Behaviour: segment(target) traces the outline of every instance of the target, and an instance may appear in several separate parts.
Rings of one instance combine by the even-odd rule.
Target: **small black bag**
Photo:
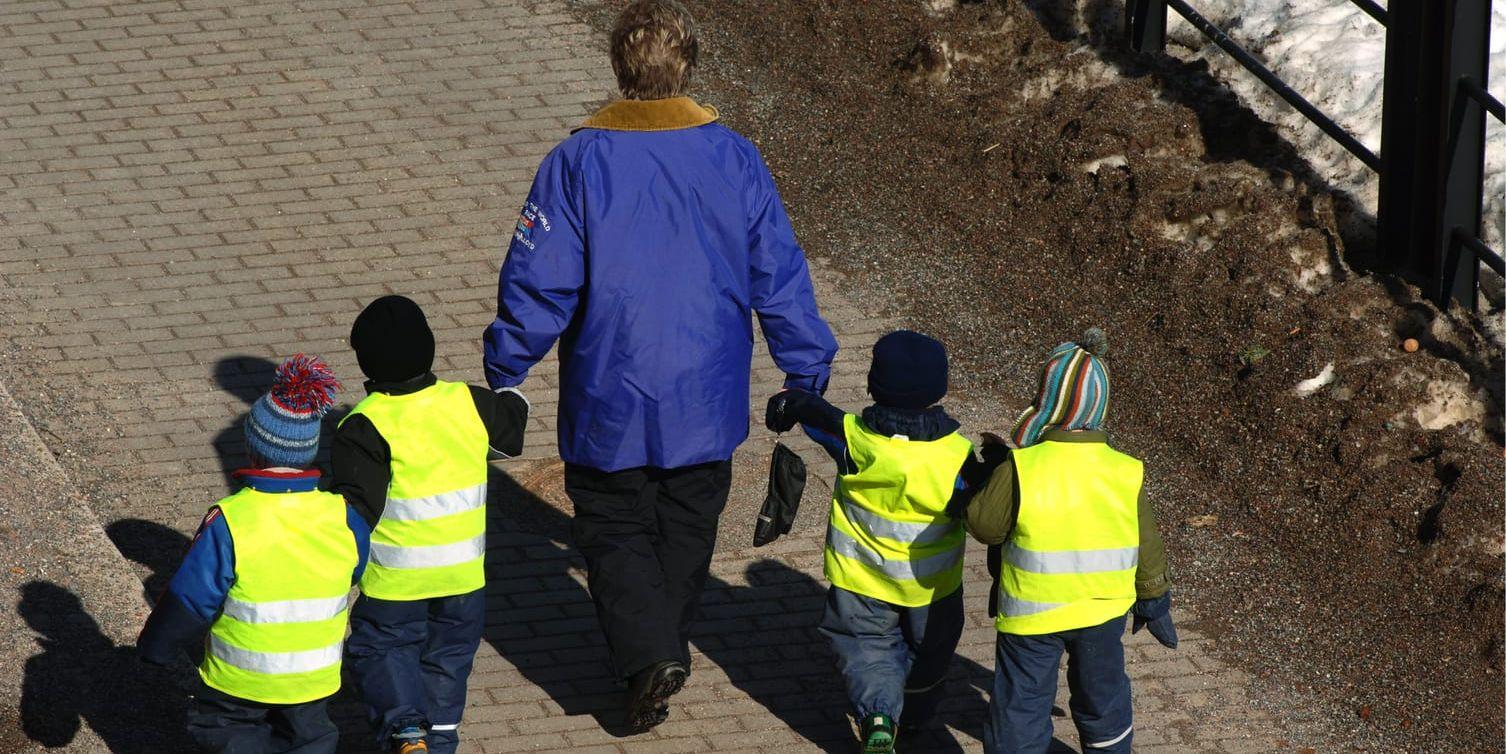
[[[753,541],[755,546],[762,546],[789,532],[796,517],[806,481],[806,467],[802,458],[781,443],[776,442],[771,459],[767,496],[758,516]]]

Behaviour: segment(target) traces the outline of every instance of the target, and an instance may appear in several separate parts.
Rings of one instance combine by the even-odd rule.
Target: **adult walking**
[[[644,730],[667,719],[667,698],[680,690],[689,672],[688,636],[714,549],[718,519],[730,491],[732,451],[747,437],[753,314],[790,388],[824,392],[837,343],[817,310],[807,266],[769,172],[754,145],[717,121],[717,111],[685,96],[699,50],[693,19],[675,0],[639,0],[623,10],[610,36],[611,61],[623,98],[600,109],[543,160],[518,222],[500,276],[497,317],[484,335],[486,377],[494,390],[517,386],[558,339],[561,374],[558,436],[568,494],[575,505],[572,536],[587,562],[590,589],[615,672],[628,683],[628,724]]]

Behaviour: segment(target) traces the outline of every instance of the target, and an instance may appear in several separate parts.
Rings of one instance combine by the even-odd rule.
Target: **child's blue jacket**
[[[218,617],[236,576],[233,542],[230,529],[217,506],[207,513],[183,561],[154,607],[136,644],[142,659],[158,664],[170,664],[186,643],[202,635]],[[284,473],[267,470],[246,470],[236,475],[250,487],[268,493],[304,492],[318,489],[318,473]],[[352,584],[357,583],[366,566],[369,550],[370,528],[354,508],[347,505],[347,524],[354,536],[358,554],[358,563],[352,574]]]
[[[518,385],[558,339],[560,359],[559,450],[564,461],[609,471],[642,466],[669,468],[727,459],[747,435],[754,313],[788,386],[824,392],[837,342],[818,312],[807,265],[767,167],[753,144],[715,121],[716,113],[684,97],[664,100],[615,102],[596,114],[542,160],[500,273],[497,317],[484,334],[485,374],[493,389]]]

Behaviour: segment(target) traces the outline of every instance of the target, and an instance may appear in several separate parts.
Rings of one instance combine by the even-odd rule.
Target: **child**
[[[205,752],[335,752],[338,732],[327,714],[327,699],[340,688],[341,652],[350,586],[362,576],[370,529],[339,495],[318,491],[319,471],[309,469],[318,450],[320,419],[333,404],[339,384],[321,359],[299,355],[278,366],[271,391],[253,404],[244,426],[250,467],[235,474],[246,486],[209,509],[186,557],[148,619],[137,644],[144,661],[169,664],[186,641],[208,631],[205,654],[188,716],[189,734]]]
[[[836,459],[839,475],[831,510],[825,554],[825,574],[832,584],[820,630],[830,641],[860,725],[864,754],[892,752],[900,720],[907,730],[921,725],[933,714],[963,626],[962,581],[964,537],[961,524],[947,513],[965,495],[964,466],[973,471],[972,444],[957,433],[959,424],[935,404],[947,393],[947,358],[941,342],[914,332],[897,330],[875,343],[867,387],[875,402],[859,416],[844,413],[814,394],[789,389],[770,398],[765,424],[779,433],[799,424]]]
[[[1045,753],[1052,739],[1051,711],[1061,653],[1067,652],[1070,708],[1085,751],[1130,753],[1133,734],[1130,687],[1121,644],[1125,612],[1134,613],[1134,632],[1149,622],[1152,635],[1169,648],[1176,645],[1163,547],[1153,512],[1143,496],[1143,463],[1111,448],[1101,427],[1109,404],[1109,373],[1103,361],[1107,349],[1103,331],[1093,328],[1077,343],[1061,343],[1047,359],[1035,403],[1022,414],[1011,438],[1018,448],[1004,457],[969,506],[966,516],[970,532],[986,545],[1004,545],[998,566],[997,667],[984,745],[989,754]],[[999,437],[985,437],[985,455],[1004,454]]]
[[[372,525],[371,563],[360,583],[362,593],[352,612],[352,632],[347,646],[353,674],[377,734],[378,746],[402,753],[456,751],[467,682],[484,623],[486,497],[489,449],[506,458],[520,453],[529,406],[517,390],[492,391],[437,379],[431,371],[436,343],[418,304],[402,296],[387,296],[370,303],[354,321],[349,341],[356,353],[368,394],[339,425],[331,455],[336,491],[343,493]]]

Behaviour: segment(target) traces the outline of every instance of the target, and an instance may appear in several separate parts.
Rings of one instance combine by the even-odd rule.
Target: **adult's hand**
[[[788,410],[791,399],[796,395],[796,391],[786,389],[777,393],[770,398],[766,407],[765,426],[772,431],[781,433],[792,429],[797,422],[793,417],[793,411]]]

